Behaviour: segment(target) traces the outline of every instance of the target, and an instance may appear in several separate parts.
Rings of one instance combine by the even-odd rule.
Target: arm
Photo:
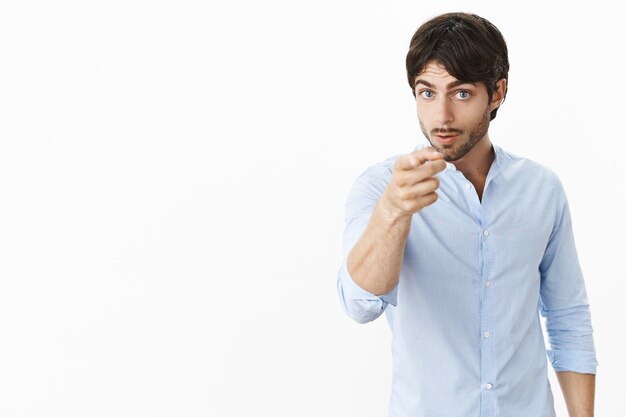
[[[565,371],[556,373],[568,411],[569,417],[594,417],[595,378],[595,374],[586,374]]]
[[[548,242],[540,267],[541,280],[539,312],[546,318],[546,326],[551,348],[547,352],[560,384],[570,417],[592,417],[593,413],[596,368],[598,364],[596,359],[590,310],[583,276],[577,256],[573,233],[571,217],[566,196],[558,179],[555,192],[558,207],[553,230]]]
[[[412,216],[394,214],[387,207],[382,197],[374,210],[371,218],[363,234],[351,251],[347,260],[347,269],[356,284],[367,291],[378,295],[386,294],[395,288],[398,283],[407,238],[411,223]]]
[[[429,147],[413,154],[401,157],[396,161],[391,180],[375,208],[367,228],[348,256],[348,271],[355,282],[362,288],[374,294],[385,294],[397,286],[402,265],[404,252],[413,214],[436,201],[438,196],[435,191],[439,184],[439,180],[434,175],[445,168],[445,164],[440,153],[435,152]],[[436,161],[432,163],[426,163],[430,158]]]
[[[378,166],[368,170],[358,178],[351,192],[346,205],[346,228],[344,232],[344,259],[338,275],[337,287],[342,307],[347,314],[359,323],[365,323],[373,320],[380,316],[389,303],[397,305],[397,290],[406,242],[410,228],[412,215],[424,207],[435,202],[437,198],[435,190],[440,182],[432,176],[446,167],[441,155],[429,147],[398,158],[394,166],[389,181],[389,168]],[[434,161],[426,164],[427,159]]]

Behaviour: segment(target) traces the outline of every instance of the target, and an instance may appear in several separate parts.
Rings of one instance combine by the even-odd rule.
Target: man
[[[395,417],[455,417],[466,416],[541,417],[556,416],[548,377],[547,355],[556,373],[571,417],[593,416],[596,366],[591,320],[585,285],[577,257],[567,199],[558,177],[549,169],[533,161],[510,154],[491,142],[487,131],[506,95],[509,64],[506,44],[499,30],[485,19],[472,14],[452,13],[438,16],[422,25],[412,38],[406,62],[409,83],[415,97],[420,126],[427,140],[409,154],[392,157],[367,169],[355,182],[347,200],[344,239],[344,260],[338,273],[337,287],[341,305],[349,316],[363,324],[385,313],[392,332],[393,374],[389,415]],[[551,349],[546,352],[539,314],[545,317]]]

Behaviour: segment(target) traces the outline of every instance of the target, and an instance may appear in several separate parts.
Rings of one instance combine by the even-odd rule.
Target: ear
[[[500,78],[496,83],[496,87],[493,92],[492,99],[490,105],[491,111],[497,108],[501,105],[505,98],[507,89],[507,80],[504,78]]]

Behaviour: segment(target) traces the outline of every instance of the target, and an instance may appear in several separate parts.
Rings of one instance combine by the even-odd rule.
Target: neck
[[[456,168],[463,173],[463,175],[471,181],[475,180],[484,182],[491,166],[491,165],[495,158],[495,152],[487,133],[483,138],[475,144],[469,152],[460,159],[453,162]]]

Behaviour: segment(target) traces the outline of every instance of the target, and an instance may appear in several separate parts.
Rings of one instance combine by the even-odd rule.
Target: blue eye
[[[462,99],[466,99],[470,98],[471,94],[469,91],[465,90],[461,90],[457,92],[457,95]]]
[[[435,95],[434,94],[432,91],[428,90],[424,90],[420,92],[420,96],[421,95],[425,98],[431,98]]]

